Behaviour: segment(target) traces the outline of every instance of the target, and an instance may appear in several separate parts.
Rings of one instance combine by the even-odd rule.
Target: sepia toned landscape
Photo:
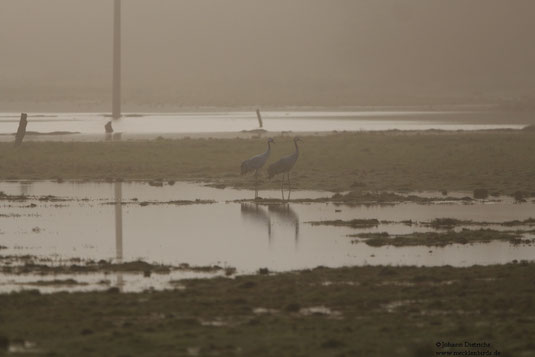
[[[535,91],[532,1],[407,1],[219,1],[63,0],[4,0],[0,7],[0,280],[0,355],[91,356],[399,356],[416,357],[450,355],[493,356],[535,356]]]

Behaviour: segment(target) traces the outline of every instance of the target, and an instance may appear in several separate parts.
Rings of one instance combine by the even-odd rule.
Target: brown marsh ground
[[[432,356],[437,351],[500,351],[502,356],[533,356],[535,352],[533,338],[535,331],[535,265],[521,262],[509,265],[464,268],[368,267],[329,269],[325,268],[271,275],[265,273],[251,276],[184,281],[184,290],[123,294],[112,288],[109,292],[39,294],[34,291],[0,295],[0,350],[27,340],[35,351],[51,356],[169,356],[208,355],[231,356]],[[464,343],[464,341],[491,344],[491,348],[436,348],[436,342]]]
[[[339,133],[325,136],[304,136],[301,148],[301,155],[292,173],[293,184],[296,188],[335,191],[364,190],[471,190],[483,188],[496,193],[512,194],[517,191],[535,192],[535,133],[528,130],[507,130],[503,131],[458,132],[427,131],[423,132],[398,132]],[[151,179],[204,181],[223,186],[253,188],[254,179],[241,177],[238,172],[241,161],[266,150],[265,138],[247,139],[207,139],[187,139],[119,142],[28,142],[18,149],[14,149],[12,143],[0,143],[0,179],[75,179],[98,180],[110,178],[119,178],[127,180],[147,180]],[[269,163],[294,150],[290,136],[277,136]],[[268,181],[265,175],[261,188],[275,188],[279,186],[278,180]]]

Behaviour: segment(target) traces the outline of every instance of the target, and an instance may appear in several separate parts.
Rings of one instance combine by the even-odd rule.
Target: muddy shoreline
[[[321,136],[305,136],[301,154],[292,175],[294,188],[324,190],[333,192],[354,191],[390,191],[401,192],[425,190],[442,191],[473,191],[481,188],[492,194],[514,195],[518,191],[529,195],[535,191],[535,182],[532,178],[535,159],[531,154],[535,149],[535,132],[527,130],[500,130],[473,132],[372,132],[340,133]],[[129,141],[96,143],[78,142],[28,142],[17,151],[9,143],[0,143],[0,179],[105,180],[171,180],[208,182],[219,187],[254,188],[254,180],[250,177],[240,177],[239,164],[250,155],[265,151],[265,138],[233,139],[202,138],[198,139],[185,138],[176,140]],[[290,135],[274,137],[277,143],[273,148],[272,161],[293,150]],[[277,189],[281,182],[262,177],[260,189]]]

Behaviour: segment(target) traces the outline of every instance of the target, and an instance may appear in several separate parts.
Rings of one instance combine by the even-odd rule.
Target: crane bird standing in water
[[[297,142],[302,140],[298,137],[294,138],[295,151],[294,153],[284,157],[272,164],[268,168],[268,177],[271,178],[274,176],[282,173],[281,188],[282,198],[284,202],[283,186],[284,182],[284,176],[287,175],[288,181],[288,189],[289,193],[288,196],[288,200],[290,199],[291,189],[290,176],[290,172],[297,160],[299,156],[299,148]]]
[[[258,179],[258,171],[264,166],[268,159],[270,155],[271,151],[271,144],[275,142],[271,137],[267,141],[268,148],[264,153],[254,156],[242,162],[241,167],[241,175],[244,175],[250,172],[254,171],[255,183],[255,199],[259,198],[258,197],[257,183]]]

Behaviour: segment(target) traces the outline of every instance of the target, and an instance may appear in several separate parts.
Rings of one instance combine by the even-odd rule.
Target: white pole
[[[113,51],[113,88],[112,111],[112,117],[116,119],[120,118],[121,114],[121,0],[114,0],[114,28]]]

